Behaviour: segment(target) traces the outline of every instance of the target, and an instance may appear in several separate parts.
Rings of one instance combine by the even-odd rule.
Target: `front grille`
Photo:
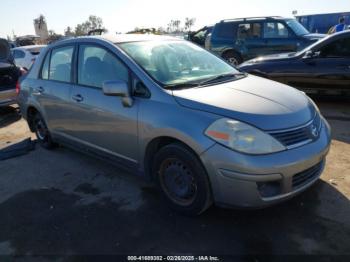
[[[310,182],[320,175],[319,174],[322,170],[324,164],[324,160],[316,165],[308,169],[293,176],[292,185],[293,185],[293,189],[300,187]]]
[[[318,137],[321,127],[321,119],[319,114],[317,113],[315,117],[311,122],[304,126],[299,128],[292,129],[281,131],[270,132],[270,134],[285,146],[289,148],[293,147],[298,145],[305,144],[312,141]]]

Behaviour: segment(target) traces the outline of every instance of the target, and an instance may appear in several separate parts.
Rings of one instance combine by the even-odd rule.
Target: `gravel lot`
[[[316,99],[321,109],[333,128],[333,140],[325,171],[320,181],[308,191],[288,202],[267,209],[251,211],[221,209],[214,207],[199,217],[183,217],[169,210],[154,188],[142,179],[124,172],[109,164],[64,148],[59,148],[53,151],[47,151],[37,146],[35,150],[26,155],[0,162],[0,254],[31,255],[118,254],[161,254],[165,255],[186,254],[203,254],[207,255],[284,254],[350,255],[350,102],[333,100],[327,103],[325,99]],[[7,108],[0,111],[0,149],[32,135],[15,108]]]

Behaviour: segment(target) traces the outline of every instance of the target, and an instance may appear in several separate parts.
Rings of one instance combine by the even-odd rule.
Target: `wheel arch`
[[[169,136],[160,136],[152,139],[147,145],[144,152],[143,163],[143,170],[147,178],[151,180],[155,179],[154,178],[152,173],[152,169],[153,161],[155,154],[162,148],[167,145],[175,143],[180,145],[183,146],[190,151],[197,157],[200,162],[202,162],[197,151],[189,145],[189,144],[178,138],[173,137]]]

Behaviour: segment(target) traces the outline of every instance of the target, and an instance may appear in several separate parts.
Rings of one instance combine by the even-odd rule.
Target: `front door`
[[[285,76],[288,84],[298,88],[300,88],[309,93],[315,93],[321,91],[326,94],[340,94],[344,91],[350,92],[350,38],[342,38],[327,44],[318,50],[313,50],[319,54],[312,58],[302,58],[296,62],[299,66],[293,66],[294,70]]]
[[[128,160],[129,163],[136,164],[138,160],[138,144],[137,127],[138,101],[135,101],[132,107],[124,107],[120,97],[104,95],[102,88],[104,82],[108,80],[122,80],[129,83],[129,70],[116,56],[103,47],[90,44],[82,44],[79,48],[77,78],[77,83],[72,89],[70,97],[71,101],[71,121],[67,134],[70,138],[95,150],[115,156],[121,160]]]
[[[265,55],[271,54],[291,52],[295,52],[297,49],[297,43],[294,33],[290,32],[288,28],[284,23],[272,21],[268,21],[263,23],[264,24],[263,29],[263,37],[265,46],[263,51]]]

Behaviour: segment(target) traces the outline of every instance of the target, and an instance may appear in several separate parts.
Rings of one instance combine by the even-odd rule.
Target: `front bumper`
[[[216,144],[201,155],[201,159],[208,173],[211,184],[214,200],[217,205],[224,206],[255,208],[265,207],[288,199],[305,190],[318,180],[324,168],[325,162],[325,158],[329,150],[331,140],[330,127],[325,120],[319,137],[316,141],[300,147],[273,154],[261,155],[249,155],[236,152],[220,145]]]

